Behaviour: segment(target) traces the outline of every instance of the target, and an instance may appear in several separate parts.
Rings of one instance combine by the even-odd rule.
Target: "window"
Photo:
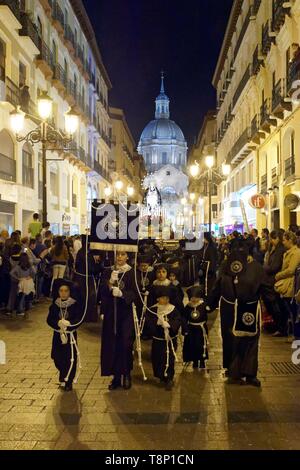
[[[241,171],[241,187],[242,189],[245,185],[246,187],[246,167],[243,167]]]
[[[253,183],[253,160],[249,162],[248,169],[248,182],[249,184]]]
[[[43,38],[43,30],[42,23],[39,16],[38,18],[37,16],[37,26],[38,34],[41,39]]]
[[[26,66],[21,62],[19,62],[19,87],[26,85]]]
[[[162,155],[162,164],[165,165],[167,164],[167,152],[163,152]]]
[[[50,170],[50,192],[52,196],[57,197],[59,196],[58,185],[58,178],[57,169],[56,167],[52,167]]]
[[[0,79],[1,81],[5,81],[5,73],[6,55],[6,45],[0,38]]]
[[[57,46],[54,40],[52,42],[52,58],[53,64],[56,64],[57,62]]]
[[[14,143],[8,131],[2,130],[0,133],[0,140],[1,144],[0,151],[0,178],[9,181],[16,181],[16,162],[14,158]]]
[[[78,180],[76,176],[77,175],[75,175],[72,180],[72,207],[77,208],[78,206],[77,193],[78,195]]]
[[[34,177],[33,158],[32,149],[30,145],[26,143],[23,147],[22,152],[22,180],[23,186],[34,189]]]

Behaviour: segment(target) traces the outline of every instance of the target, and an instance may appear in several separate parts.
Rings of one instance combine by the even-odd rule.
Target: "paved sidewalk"
[[[284,339],[275,339],[263,334],[260,355],[260,377],[262,381],[262,389],[226,385],[221,368],[221,348],[218,317],[214,315],[210,323],[210,350],[209,371],[201,372],[190,369],[184,371],[181,363],[177,364],[176,384],[172,392],[167,392],[152,378],[150,359],[150,342],[144,343],[144,359],[148,380],[144,384],[140,371],[136,365],[133,376],[133,388],[129,391],[108,392],[109,379],[101,378],[99,372],[100,336],[100,325],[84,325],[79,332],[79,345],[83,361],[83,370],[78,383],[70,394],[60,390],[57,383],[57,374],[50,357],[52,333],[46,324],[47,304],[35,306],[28,319],[7,319],[0,316],[0,339],[7,343],[7,365],[0,365],[0,449],[113,449],[118,450],[137,449],[176,449],[181,450],[206,449],[300,449],[300,368],[291,364],[291,345]]]

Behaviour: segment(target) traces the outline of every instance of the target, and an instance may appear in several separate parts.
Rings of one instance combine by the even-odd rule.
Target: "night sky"
[[[160,70],[164,70],[166,75],[165,82],[166,93],[171,100],[170,107],[171,117],[182,129],[190,146],[199,131],[206,111],[215,108],[215,91],[211,83],[223,39],[233,0],[94,0],[83,0],[96,33],[104,63],[113,85],[109,99],[110,105],[123,108],[130,128],[137,143],[144,126],[154,118],[154,102],[160,88]]]

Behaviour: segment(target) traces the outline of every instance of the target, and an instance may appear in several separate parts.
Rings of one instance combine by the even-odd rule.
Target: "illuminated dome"
[[[162,73],[161,82],[161,86],[160,93],[156,99],[155,119],[149,122],[142,132],[138,147],[138,152],[143,155],[148,173],[154,172],[160,169],[162,166],[169,165],[182,169],[186,166],[187,150],[187,144],[183,133],[179,126],[174,121],[170,120],[170,116],[169,105],[170,101],[168,97],[165,93],[164,84],[164,77]]]

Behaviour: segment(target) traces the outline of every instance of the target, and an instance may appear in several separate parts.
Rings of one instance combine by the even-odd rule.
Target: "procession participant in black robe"
[[[186,240],[185,244],[185,248],[183,251],[183,257],[181,261],[182,277],[182,285],[185,287],[192,287],[198,282],[199,278],[200,256],[200,250],[196,249],[186,249],[189,248],[193,248],[193,245],[197,247],[199,241],[195,239],[191,240]]]
[[[137,264],[136,279],[139,292],[137,296],[136,306],[138,318],[140,323],[141,330],[141,338],[145,340],[150,339],[150,335],[149,335],[145,326],[145,321],[144,321],[146,312],[149,305],[149,291],[152,284],[154,280],[154,270],[151,265],[153,260],[149,255],[139,255],[138,257]]]
[[[178,311],[182,312],[183,308],[183,303],[178,291],[177,287],[173,286],[168,278],[170,270],[169,265],[165,264],[159,264],[155,266],[155,279],[149,292],[149,304],[153,306],[156,302],[156,295],[155,288],[161,286],[170,287],[170,300],[172,304],[176,307]]]
[[[84,320],[87,323],[96,323],[98,320],[97,293],[97,277],[101,269],[101,265],[95,261],[94,254],[89,248],[86,255],[86,236],[82,236],[82,247],[79,251],[76,257],[75,269],[73,277],[73,281],[79,288],[81,295],[81,301],[85,309],[86,299],[88,295],[88,299],[86,314]],[[86,275],[88,271],[88,293],[86,289]]]
[[[228,383],[245,383],[259,387],[261,382],[257,379],[258,363],[258,351],[260,332],[260,296],[270,289],[262,266],[249,255],[249,248],[246,241],[241,243],[240,248],[232,251],[214,287],[208,300],[208,310],[214,310],[219,303],[223,344],[223,367],[228,369]]]
[[[131,389],[131,371],[133,367],[133,348],[135,337],[135,333],[132,304],[137,302],[137,293],[135,285],[135,276],[134,271],[128,263],[128,256],[126,252],[118,251],[116,255],[116,264],[110,271],[106,271],[103,276],[100,287],[101,305],[101,311],[104,316],[102,332],[101,353],[101,376],[114,376],[108,390],[113,390],[123,386],[124,389]]]
[[[78,350],[77,345],[77,329],[82,319],[83,313],[79,303],[75,299],[74,287],[73,283],[64,279],[59,279],[54,282],[53,289],[53,302],[49,309],[47,320],[48,325],[55,330],[59,330],[53,332],[53,337],[51,355],[55,365],[59,372],[59,381],[66,391],[71,391],[73,382],[76,374]]]
[[[184,307],[183,308],[184,293],[181,284],[180,280],[181,278],[180,273],[180,269],[176,267],[171,266],[169,270],[169,279],[171,283],[171,287],[175,290],[176,290],[176,296],[180,301],[182,305],[180,311],[182,311]]]
[[[193,367],[198,368],[205,369],[205,362],[208,358],[208,337],[207,316],[206,305],[203,298],[203,288],[198,285],[187,290],[189,301],[183,312],[183,331],[184,336],[183,355],[183,362],[188,363],[193,362]]]
[[[215,283],[216,278],[218,255],[217,249],[212,237],[209,232],[204,232],[204,245],[200,252],[200,262],[199,277],[200,285],[204,285],[204,293],[206,297],[208,296]]]
[[[173,380],[175,372],[175,365],[177,345],[177,338],[179,329],[182,323],[181,315],[175,307],[170,302],[170,287],[164,286],[159,286],[155,288],[155,295],[157,302],[151,308],[151,312],[147,312],[146,320],[147,326],[152,335],[152,345],[151,358],[154,376],[166,385],[166,390],[171,390],[173,386]]]

